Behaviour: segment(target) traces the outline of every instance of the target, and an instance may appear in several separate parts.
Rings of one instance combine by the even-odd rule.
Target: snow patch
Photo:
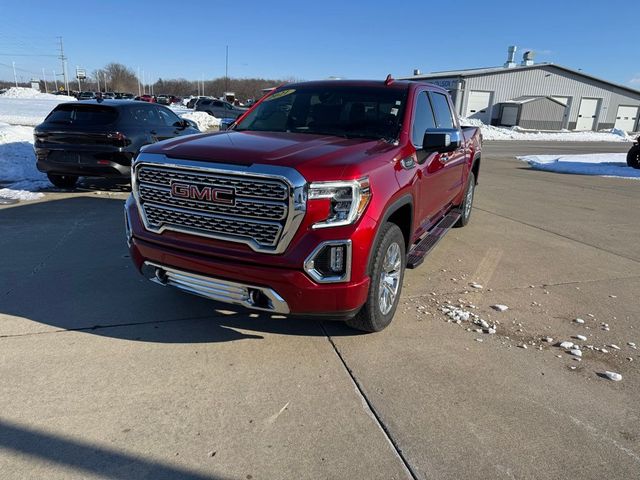
[[[16,125],[35,126],[42,122],[47,115],[59,104],[71,101],[76,101],[75,97],[42,93],[30,88],[17,87],[13,87],[0,96],[0,122],[4,122]]]
[[[570,131],[566,130],[556,131],[546,131],[530,130],[515,126],[510,128],[506,127],[499,127],[483,124],[480,120],[461,117],[460,119],[461,125],[479,127],[485,140],[551,141],[606,142],[629,142],[633,140],[626,132],[616,129],[605,130],[597,132],[591,131]]]
[[[640,179],[640,170],[634,169],[630,167],[626,164],[626,153],[602,153],[600,154],[556,155],[538,155],[518,156],[517,159],[528,163],[533,169],[560,173],[590,175]]]
[[[35,156],[33,149],[33,128],[22,126],[14,126],[0,123],[0,185],[5,188],[0,189],[0,196],[24,200],[31,200],[42,197],[42,194],[31,194],[29,193],[49,185],[46,176],[37,170]]]

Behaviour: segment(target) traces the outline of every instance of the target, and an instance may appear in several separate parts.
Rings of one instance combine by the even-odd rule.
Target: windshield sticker
[[[397,109],[399,108],[393,108],[390,110],[390,114],[396,116],[397,116],[399,110]]]
[[[396,99],[395,104],[399,106],[402,103],[401,100],[397,100]]]
[[[275,93],[268,97],[264,100],[266,102],[281,98],[285,96],[289,95],[295,92],[295,89],[286,89]]]

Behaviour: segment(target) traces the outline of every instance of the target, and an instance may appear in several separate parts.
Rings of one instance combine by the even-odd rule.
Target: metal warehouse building
[[[516,47],[510,47],[507,62],[501,67],[484,68],[421,74],[417,71],[407,79],[428,81],[449,90],[458,112],[462,116],[481,120],[485,124],[512,126],[517,125],[523,128],[544,129],[595,130],[617,128],[630,132],[639,130],[640,91],[620,85],[565,67],[549,63],[533,63],[533,52],[525,52],[520,66],[514,62]]]

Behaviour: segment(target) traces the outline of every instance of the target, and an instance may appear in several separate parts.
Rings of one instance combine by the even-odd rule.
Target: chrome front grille
[[[281,253],[290,242],[304,215],[306,205],[305,180],[294,169],[258,165],[247,167],[169,159],[163,155],[141,153],[133,164],[133,191],[143,222],[148,230],[158,233],[169,230],[247,244],[254,250],[269,253]],[[211,192],[221,188],[230,198],[216,199],[200,197],[201,190],[197,190],[197,194],[184,196],[172,189],[176,182],[183,186],[195,186],[199,189],[211,187]]]
[[[288,193],[288,189],[285,183],[274,181],[267,181],[259,179],[245,178],[239,178],[231,176],[215,174],[216,175],[192,172],[182,170],[151,167],[142,167],[138,173],[138,181],[145,184],[151,184],[169,187],[171,181],[176,180],[187,182],[208,183],[212,185],[234,188],[238,197],[246,197],[281,200],[286,200]]]
[[[211,203],[178,199],[171,196],[169,187],[163,187],[148,185],[146,183],[139,186],[139,194],[142,201],[185,208],[191,208],[204,211],[209,212],[253,218],[259,218],[271,220],[282,220],[286,218],[287,214],[287,205],[282,202],[249,200],[238,198],[233,206]]]
[[[231,239],[236,237],[253,239],[258,244],[264,246],[274,246],[277,242],[282,226],[277,224],[261,223],[208,214],[203,212],[192,212],[181,209],[169,208],[151,203],[143,203],[143,209],[150,224],[159,226],[166,225],[177,225],[191,229],[209,232],[222,232]]]

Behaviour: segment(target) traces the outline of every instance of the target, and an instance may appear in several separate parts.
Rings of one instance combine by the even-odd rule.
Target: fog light
[[[329,241],[321,243],[309,256],[304,264],[304,269],[311,278],[317,282],[322,283],[328,283],[350,281],[351,261],[351,240],[341,240],[339,241]]]
[[[334,246],[330,247],[330,268],[333,272],[338,273],[342,273],[344,266],[344,258],[345,248],[344,244],[339,246]]]

